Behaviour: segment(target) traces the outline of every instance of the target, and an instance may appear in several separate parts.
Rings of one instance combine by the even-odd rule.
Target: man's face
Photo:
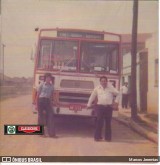
[[[127,84],[129,83],[125,83],[125,86],[129,85]]]
[[[105,88],[107,85],[107,80],[104,78],[102,78],[100,82],[103,87]]]
[[[52,78],[48,76],[47,78],[46,76],[46,83],[50,83],[51,79]]]

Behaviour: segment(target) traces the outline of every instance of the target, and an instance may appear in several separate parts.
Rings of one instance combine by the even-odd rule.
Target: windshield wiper
[[[76,59],[75,56],[76,58],[75,51],[73,55],[73,56],[65,61],[67,61],[67,63],[63,63],[65,64],[60,68],[59,72],[63,71],[63,70],[65,66],[68,66],[68,64]]]

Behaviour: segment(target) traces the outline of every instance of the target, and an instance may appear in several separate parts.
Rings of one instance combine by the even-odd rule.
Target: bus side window
[[[115,49],[111,52],[110,57],[110,73],[117,73],[118,69],[116,68],[118,68],[117,63],[118,65],[117,51],[117,49]]]

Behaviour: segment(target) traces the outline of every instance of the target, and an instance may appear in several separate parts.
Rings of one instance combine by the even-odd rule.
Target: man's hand
[[[112,105],[112,107],[114,110],[118,110],[118,103],[114,102]]]
[[[92,108],[92,107],[87,105],[86,109],[87,107],[87,110]]]
[[[35,110],[38,110],[38,106],[39,105],[35,104]]]

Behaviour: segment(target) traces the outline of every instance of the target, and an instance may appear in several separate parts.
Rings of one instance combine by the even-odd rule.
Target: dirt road
[[[0,108],[1,112],[0,116],[1,126],[0,134],[1,148],[1,155],[4,156],[67,156],[157,156],[158,152],[158,146],[155,144],[142,137],[125,126],[121,124],[114,120],[112,122],[113,138],[112,142],[95,142],[93,139],[94,130],[93,121],[87,118],[82,118],[64,117],[60,117],[56,119],[56,123],[57,135],[60,137],[57,139],[49,138],[43,138],[38,135],[4,135],[4,124],[37,124],[37,115],[32,113],[31,106],[31,96],[29,95],[19,97],[5,100],[1,101]]]

